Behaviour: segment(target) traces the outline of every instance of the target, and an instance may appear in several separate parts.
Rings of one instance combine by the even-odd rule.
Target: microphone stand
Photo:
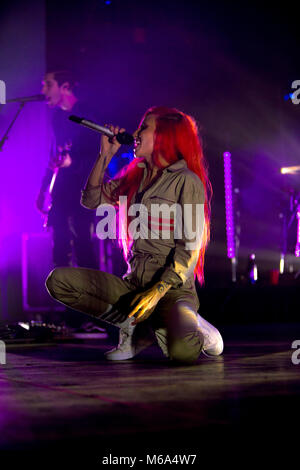
[[[4,135],[0,141],[0,151],[2,151],[5,142],[8,138],[8,135],[16,120],[22,110],[25,105],[25,102],[21,101],[18,110],[6,131]]]

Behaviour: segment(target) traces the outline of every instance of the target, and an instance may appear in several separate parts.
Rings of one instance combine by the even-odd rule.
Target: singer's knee
[[[175,363],[194,364],[198,359],[202,350],[204,342],[204,337],[200,331],[195,331],[197,332],[192,332],[182,337],[173,338],[169,340],[168,349],[170,359]]]
[[[47,278],[45,282],[46,287],[50,295],[55,298],[55,293],[56,277],[56,273],[54,272],[58,269],[53,269],[55,270],[51,271]]]
[[[75,294],[82,290],[82,286],[83,286],[86,279],[86,272],[89,271],[84,268],[64,267],[60,267],[54,269],[48,276],[45,283],[49,294],[57,300],[64,301],[68,298],[73,298]]]
[[[58,297],[59,287],[63,281],[65,277],[64,271],[69,268],[55,268],[55,269],[51,271],[47,278],[45,282],[46,287],[49,293],[53,298],[57,299]]]

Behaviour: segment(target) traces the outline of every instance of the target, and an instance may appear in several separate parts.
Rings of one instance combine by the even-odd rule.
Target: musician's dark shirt
[[[81,190],[84,186],[99,151],[100,143],[100,135],[91,130],[86,128],[71,121],[67,118],[72,114],[92,120],[95,120],[94,115],[91,111],[89,106],[80,102],[76,102],[71,111],[67,112],[59,108],[54,110],[53,119],[53,127],[56,143],[56,147],[60,146],[62,147],[71,142],[72,146],[69,152],[72,162],[70,166],[65,168],[60,168],[55,183],[52,194],[52,208],[50,212],[50,218],[56,215],[68,216],[82,211],[82,206],[80,206],[80,200]],[[43,187],[47,186],[52,175],[52,171],[48,170],[43,182]]]

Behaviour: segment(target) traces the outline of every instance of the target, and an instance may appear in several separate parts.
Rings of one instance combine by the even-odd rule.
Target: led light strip
[[[228,258],[232,259],[236,257],[235,240],[234,216],[233,209],[232,181],[231,170],[231,153],[227,151],[223,153],[224,163],[224,175],[225,197],[226,225],[227,243],[227,254]]]
[[[295,255],[296,257],[300,257],[300,203],[297,208],[297,218],[298,222],[297,227],[297,239],[295,251]]]

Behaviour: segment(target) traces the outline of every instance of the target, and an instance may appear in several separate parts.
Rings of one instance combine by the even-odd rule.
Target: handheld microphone
[[[112,131],[105,127],[97,124],[84,118],[81,118],[77,116],[73,115],[71,115],[70,117],[69,115],[69,120],[82,125],[95,131],[103,134],[110,138],[114,137],[114,133]],[[134,140],[133,136],[126,132],[122,132],[117,134],[116,137],[117,140],[120,144],[131,145],[133,144]]]
[[[39,101],[43,101],[45,100],[45,96],[43,94],[39,94],[37,95],[36,95],[24,97],[17,98],[6,100],[6,103],[17,102],[21,102],[25,103],[26,102]]]

